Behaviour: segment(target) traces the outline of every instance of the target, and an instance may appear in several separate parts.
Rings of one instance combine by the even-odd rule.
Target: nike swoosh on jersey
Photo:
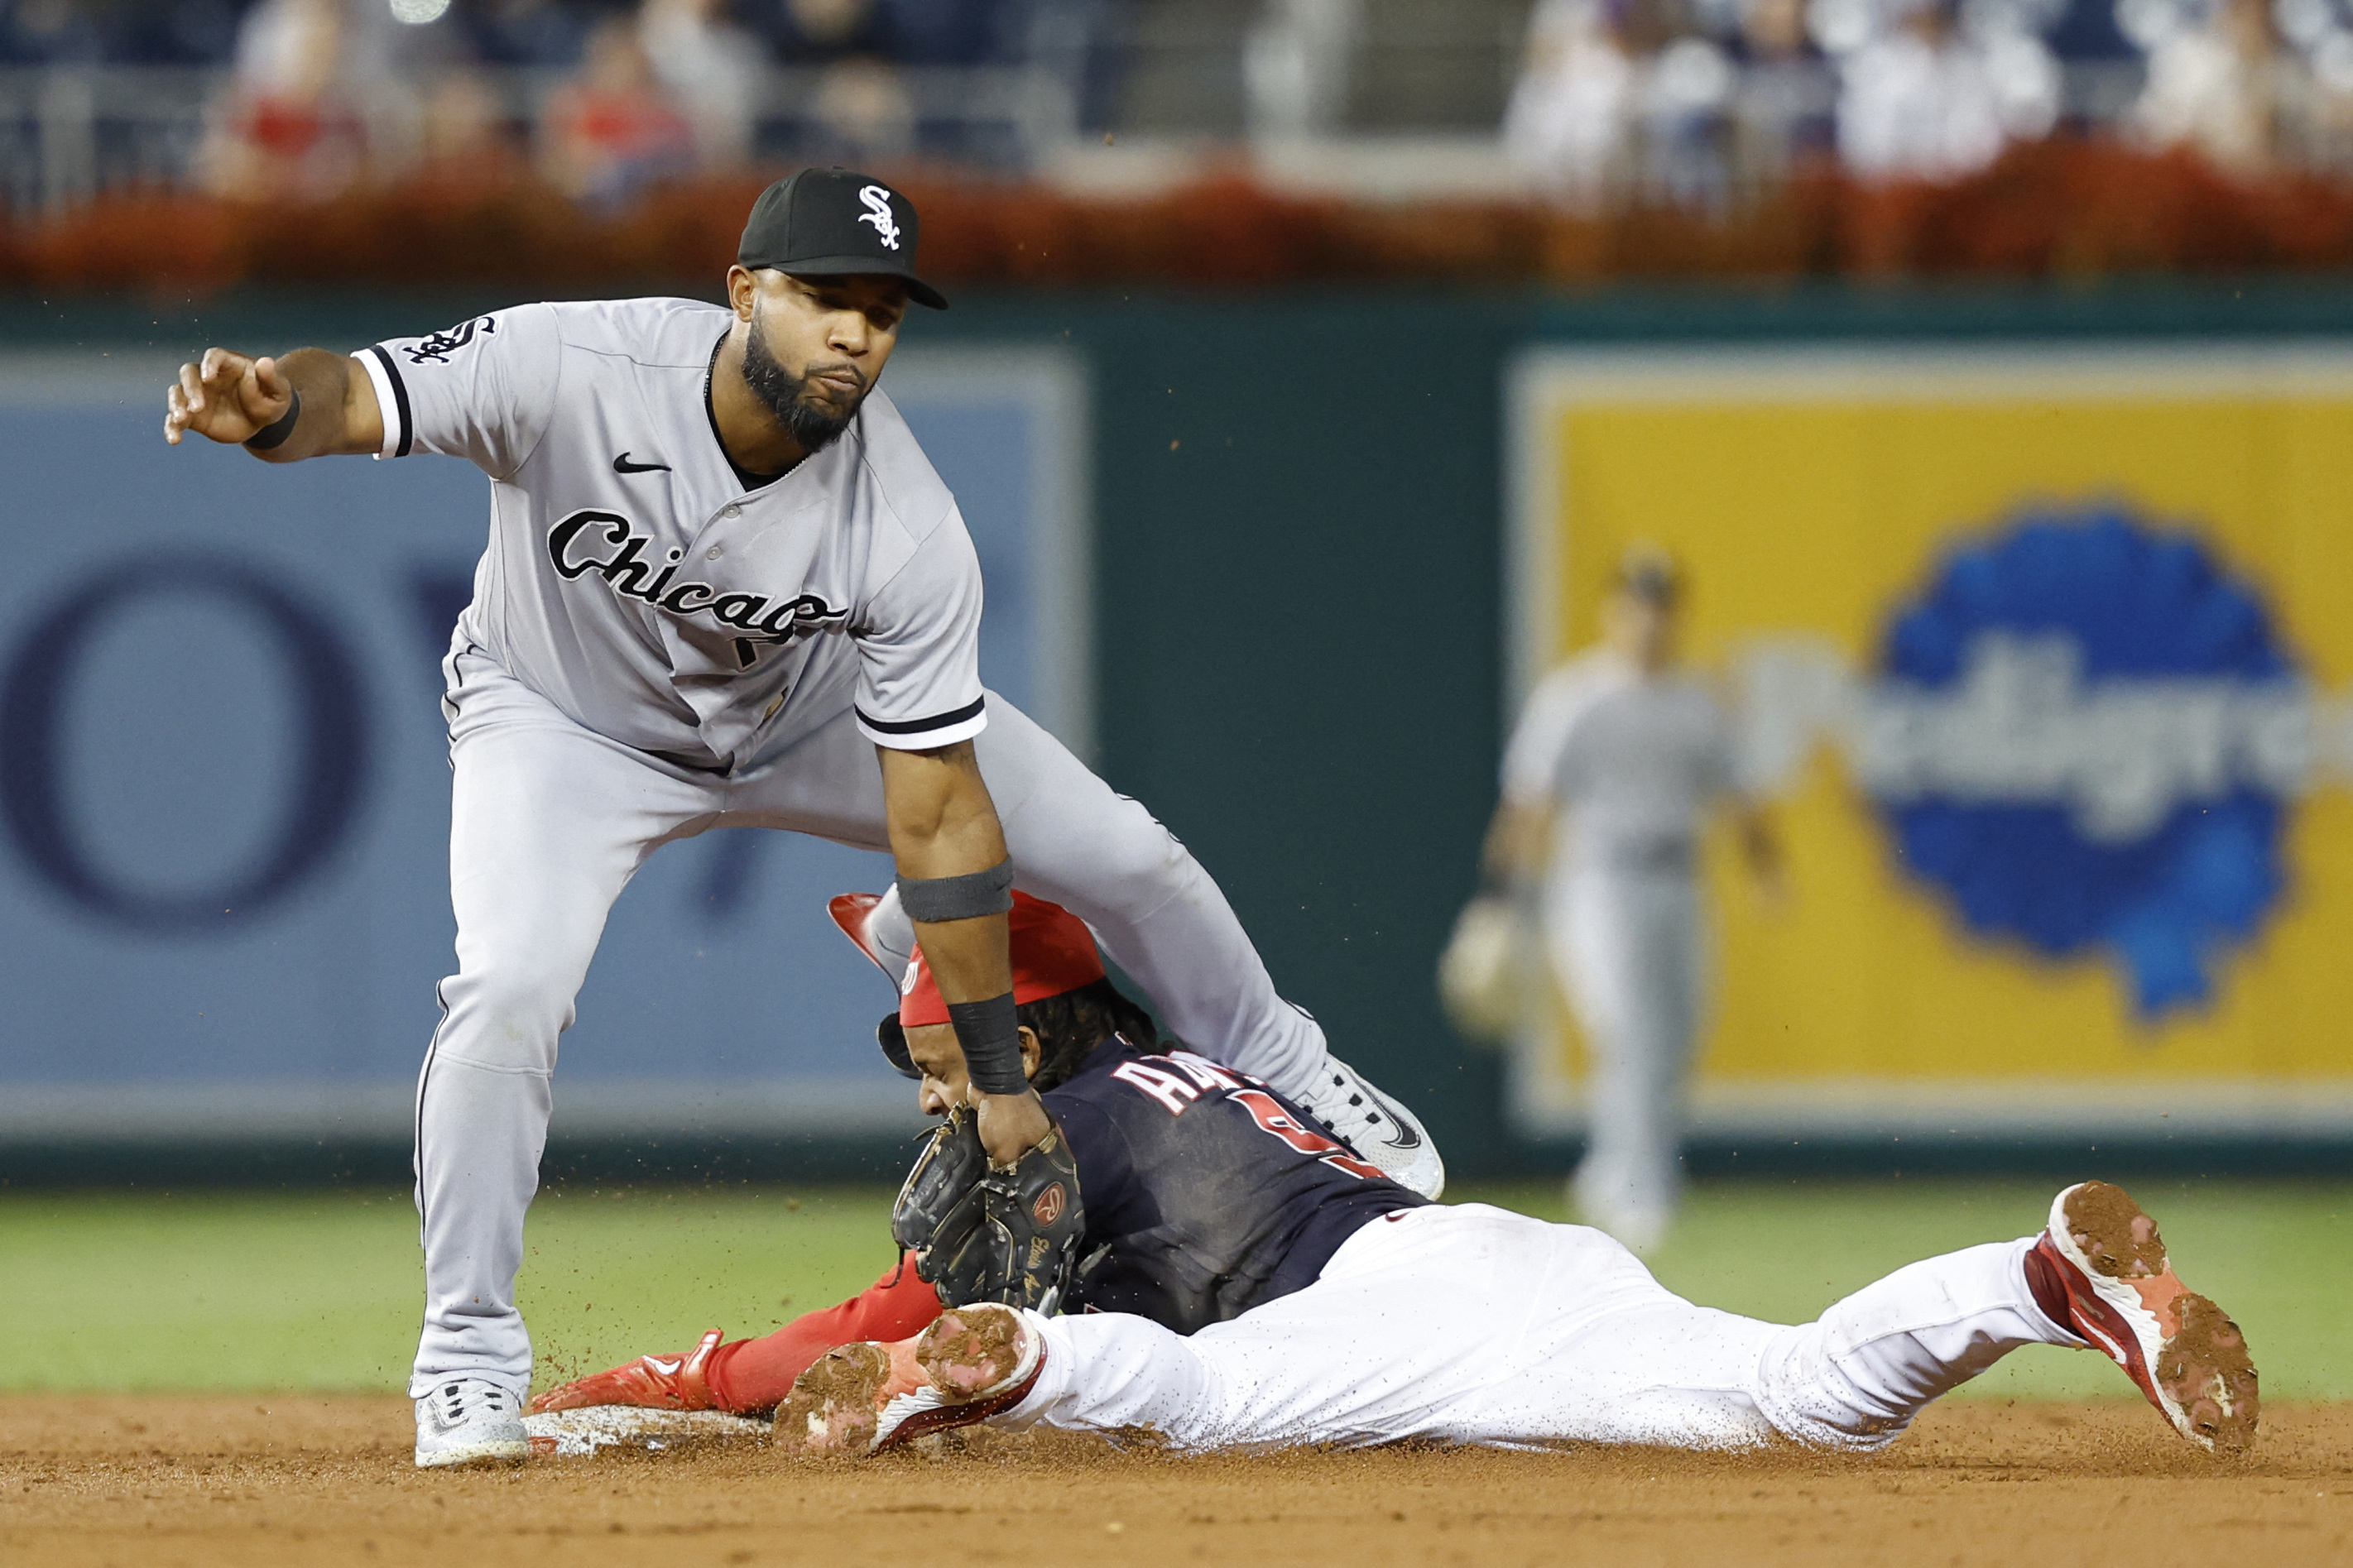
[[[626,450],[613,460],[613,469],[617,473],[626,474],[653,471],[671,471],[670,465],[657,462],[642,463],[631,461],[628,454]]]

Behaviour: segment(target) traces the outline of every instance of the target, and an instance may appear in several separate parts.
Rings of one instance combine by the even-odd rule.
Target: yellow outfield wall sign
[[[1772,805],[1789,856],[1790,898],[1776,910],[1749,894],[1727,854],[1708,856],[1715,974],[1693,1105],[1700,1131],[2338,1132],[2353,1131],[2353,347],[2087,347],[1527,353],[1511,379],[1515,612],[1508,643],[1515,691],[1593,636],[1609,567],[1631,542],[1665,544],[1689,570],[1688,654],[1724,680],[1746,780]],[[1514,1109],[1528,1131],[1568,1131],[1579,1123],[1580,1042],[1556,1006],[1517,1051]]]

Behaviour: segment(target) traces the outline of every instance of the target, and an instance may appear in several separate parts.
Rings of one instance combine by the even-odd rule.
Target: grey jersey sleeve
[[[978,639],[984,597],[978,560],[960,515],[952,512],[936,525],[867,605],[863,624],[853,633],[860,658],[854,707],[857,724],[867,739],[881,746],[901,750],[926,750],[969,739],[986,727],[985,705],[978,668]]]
[[[1508,745],[1502,768],[1503,798],[1518,807],[1550,808],[1567,785],[1572,743],[1578,721],[1590,703],[1578,667],[1574,664],[1550,671],[1530,694]]]
[[[369,372],[383,416],[384,444],[378,457],[403,457],[416,450],[468,458],[496,479],[511,476],[528,458],[553,419],[563,350],[555,312],[547,305],[526,305],[470,320],[424,337],[391,340],[363,349],[355,356]]]

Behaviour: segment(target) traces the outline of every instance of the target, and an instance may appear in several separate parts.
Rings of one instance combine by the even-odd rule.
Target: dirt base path
[[[1810,1564],[2105,1563],[2246,1568],[2353,1563],[2353,1405],[2287,1407],[2265,1414],[2266,1436],[2246,1459],[2219,1463],[2188,1449],[2142,1405],[1947,1405],[1885,1456],[1863,1462],[1791,1455],[1730,1458],[1628,1450],[1525,1454],[1429,1449],[1187,1460],[1115,1453],[1089,1440],[978,1434],[964,1450],[824,1468],[786,1467],[758,1447],[607,1454],[489,1472],[420,1474],[409,1465],[406,1404],[381,1399],[0,1397],[0,1561],[12,1568],[408,1563],[534,1565],[962,1564],[1329,1563],[1356,1568],[1401,1563]]]

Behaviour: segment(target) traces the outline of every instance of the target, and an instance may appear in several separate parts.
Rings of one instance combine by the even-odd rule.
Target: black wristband
[[[896,885],[909,920],[930,924],[1007,913],[1012,909],[1013,870],[1009,858],[980,871],[955,876],[923,879],[897,878]]]
[[[290,437],[301,416],[301,405],[299,390],[290,390],[290,408],[279,418],[255,433],[243,443],[249,451],[267,451],[280,446]]]
[[[981,1092],[993,1095],[1019,1095],[1029,1088],[1022,1063],[1016,1004],[1011,991],[980,1002],[947,1004],[947,1012],[965,1061],[969,1082]]]

